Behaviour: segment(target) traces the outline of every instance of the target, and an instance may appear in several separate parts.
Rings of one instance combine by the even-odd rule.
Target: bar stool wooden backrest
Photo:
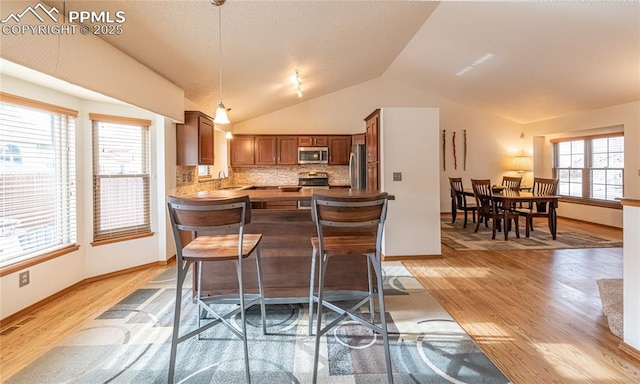
[[[386,218],[388,194],[384,192],[379,194],[359,197],[347,197],[325,196],[318,194],[312,195],[312,220],[316,225],[320,242],[321,244],[324,239],[323,232],[325,227],[330,227],[347,229],[364,228],[369,227],[373,230],[372,235],[376,236],[376,248],[381,249],[382,232]]]
[[[385,313],[381,256],[382,236],[387,210],[388,194],[383,192],[357,196],[341,197],[317,194],[312,195],[312,219],[317,228],[317,236],[311,239],[313,248],[310,284],[309,319],[309,333],[312,334],[313,314],[313,303],[318,302],[313,375],[313,384],[317,379],[320,337],[346,317],[382,335],[388,383],[393,383],[393,378]],[[324,298],[323,293],[328,260],[331,255],[358,255],[367,257],[367,276],[369,284],[369,292],[349,309],[338,307]],[[376,326],[373,300],[373,280],[371,274],[372,267],[375,273],[380,316],[380,326]],[[322,329],[322,308],[330,309],[339,315]],[[369,302],[370,321],[363,319],[358,309]],[[314,284],[316,261],[319,257],[317,295],[314,295]]]

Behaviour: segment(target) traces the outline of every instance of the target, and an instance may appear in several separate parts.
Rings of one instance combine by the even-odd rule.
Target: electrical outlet
[[[402,181],[402,173],[400,172],[393,172],[393,181]]]
[[[19,273],[19,287],[22,287],[28,285],[30,282],[30,277],[28,269],[27,271],[26,271]]]

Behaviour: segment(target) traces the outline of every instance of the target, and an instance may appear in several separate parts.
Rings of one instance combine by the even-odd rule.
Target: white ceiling
[[[576,112],[640,100],[640,1],[455,2],[405,1],[254,1],[228,0],[222,7],[223,99],[233,122],[239,122],[382,76],[388,77],[436,95],[479,108],[519,123],[527,123]],[[211,114],[219,100],[218,9],[207,0],[177,1],[50,1],[59,9],[126,11],[123,35],[103,37],[111,44],[184,89],[187,98]],[[303,98],[298,98],[290,80],[296,68],[302,79]]]

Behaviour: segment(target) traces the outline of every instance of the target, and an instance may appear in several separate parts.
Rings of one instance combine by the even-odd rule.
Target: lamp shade
[[[531,163],[531,158],[528,156],[518,155],[520,156],[514,156],[512,163],[512,170],[522,173],[528,171],[530,171],[532,166]]]
[[[230,132],[232,131],[227,131],[225,135],[225,138],[228,139],[232,139],[233,137],[232,133]]]
[[[214,123],[219,124],[230,124],[230,121],[227,115],[227,112],[225,107],[221,101],[217,108],[214,119]]]

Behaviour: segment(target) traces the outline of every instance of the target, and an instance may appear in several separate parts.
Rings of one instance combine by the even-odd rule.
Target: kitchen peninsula
[[[245,228],[245,233],[262,233],[261,252],[265,293],[270,302],[304,302],[308,301],[312,250],[310,238],[316,235],[316,229],[309,209],[252,209],[250,222]],[[331,272],[326,279],[325,287],[328,291],[353,290],[367,290],[366,258],[358,256],[333,257],[328,267]],[[293,192],[284,192],[278,189],[237,189],[206,191],[181,195],[180,198],[199,199],[216,199],[247,195],[255,206],[261,203],[310,201],[314,189],[304,189]],[[202,277],[203,294],[224,294],[237,290],[237,282],[233,262],[204,265]],[[248,292],[257,292],[255,261],[243,264],[245,286]],[[319,193],[343,196],[362,196],[377,193],[376,191],[341,189],[322,189]],[[182,239],[190,239],[190,234],[185,233]]]

